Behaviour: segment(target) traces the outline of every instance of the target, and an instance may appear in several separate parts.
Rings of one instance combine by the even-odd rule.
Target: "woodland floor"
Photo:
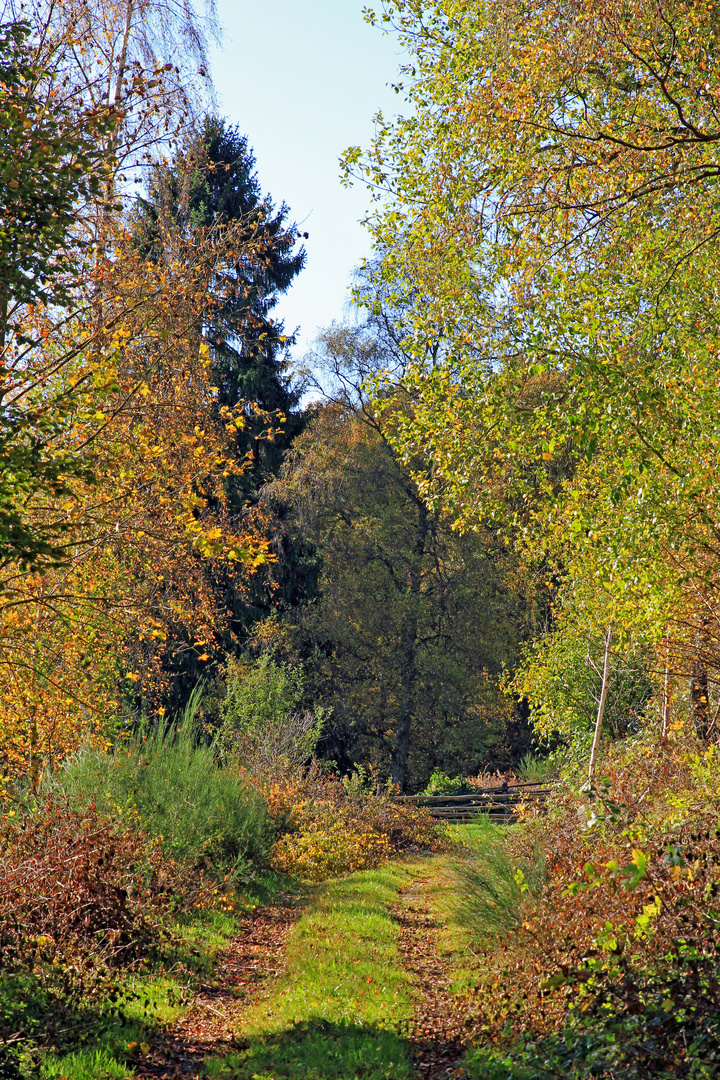
[[[250,1028],[257,1034],[257,1015],[265,1009],[266,1022],[272,1015],[273,995],[291,993],[278,988],[304,978],[292,945],[300,917],[312,915],[314,899],[323,889],[304,896],[281,895],[274,902],[242,917],[237,936],[216,956],[211,977],[198,988],[186,1012],[156,1041],[142,1063],[136,1066],[134,1077],[161,1080],[211,1076],[263,1080],[312,1076],[314,1080],[354,1080],[357,1076],[441,1080],[467,1076],[462,1064],[472,1027],[471,995],[458,974],[468,967],[467,949],[451,935],[443,911],[450,902],[446,859],[436,856],[404,862],[390,901],[385,897],[386,916],[393,924],[393,951],[406,1002],[397,1014],[394,1004],[376,1014],[375,1023],[367,1026],[364,1037],[372,1041],[373,1031],[392,1030],[405,1055],[404,1065],[382,1060],[400,1055],[389,1046],[370,1066],[359,1062],[356,1068],[338,1061],[330,1067],[313,1058],[312,1046],[308,1046],[307,1073],[302,1069],[302,1053],[293,1067],[280,1058],[269,1069],[245,1060]],[[334,1036],[355,1026],[333,1018],[338,998],[320,993],[313,1003],[312,1025],[317,1039],[317,1026]],[[281,1032],[282,1036],[302,1040],[307,1023]],[[389,981],[381,970],[362,979],[368,983]],[[335,960],[329,955],[322,961],[335,967]],[[363,970],[372,971],[372,951],[367,954],[370,966]],[[268,1040],[279,1038],[277,1031]]]

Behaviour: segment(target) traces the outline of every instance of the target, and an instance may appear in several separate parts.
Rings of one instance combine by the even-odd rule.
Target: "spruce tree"
[[[253,468],[246,472],[233,501],[244,504],[278,469],[283,451],[295,435],[301,422],[297,408],[300,396],[289,373],[288,352],[295,339],[272,314],[281,294],[285,293],[305,264],[305,248],[295,249],[300,235],[288,218],[289,210],[284,202],[276,209],[269,197],[262,194],[256,171],[256,162],[246,136],[222,119],[207,116],[173,161],[155,168],[148,199],[142,200],[142,235],[150,250],[158,238],[158,224],[164,217],[189,230],[230,223],[238,226],[236,261],[223,267],[211,285],[216,302],[202,332],[209,349],[219,405],[234,408],[243,401],[248,405],[247,425],[237,436],[237,450],[240,457],[253,450]],[[281,425],[281,434],[271,442],[257,438],[268,423],[261,415],[253,419],[251,404]]]
[[[250,451],[252,463],[241,475],[227,479],[231,514],[243,515],[255,504],[276,559],[266,573],[258,572],[249,580],[223,563],[208,566],[209,586],[222,597],[226,618],[214,645],[207,644],[217,662],[243,644],[252,625],[276,608],[296,605],[315,595],[318,563],[311,545],[289,534],[283,521],[284,507],[258,507],[260,488],[277,474],[284,453],[305,422],[299,407],[300,394],[291,377],[288,352],[295,339],[273,315],[280,296],[288,289],[305,264],[305,249],[297,246],[300,235],[290,220],[285,202],[276,208],[268,196],[263,196],[257,176],[255,159],[246,137],[222,119],[207,116],[173,160],[155,167],[146,199],[139,200],[136,235],[148,258],[162,258],[167,230],[200,231],[214,226],[233,225],[236,235],[235,259],[221,267],[209,285],[215,302],[200,332],[209,349],[212,378],[218,390],[218,407],[245,407],[245,426],[236,435],[237,459],[244,459]],[[168,704],[174,711],[180,709],[199,678],[208,672],[208,664],[198,665],[191,647],[182,656],[177,653],[165,660],[176,676]],[[262,437],[270,422],[277,433],[271,442]]]

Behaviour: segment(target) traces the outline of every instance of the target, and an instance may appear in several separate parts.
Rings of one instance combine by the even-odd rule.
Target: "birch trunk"
[[[608,626],[605,642],[601,694],[598,709],[590,756],[588,776],[588,788],[592,789],[594,785],[595,771],[603,718],[607,697],[609,677],[609,662],[612,633],[612,626]]]
[[[662,717],[661,724],[661,736],[663,740],[667,738],[669,705],[669,631],[666,635],[665,665],[664,672],[663,695]]]

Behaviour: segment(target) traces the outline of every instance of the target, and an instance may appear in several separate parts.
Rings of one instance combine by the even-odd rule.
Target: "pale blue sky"
[[[257,160],[258,175],[263,190],[271,194],[276,203],[285,200],[302,231],[309,232],[307,266],[278,309],[289,330],[301,327],[295,357],[300,360],[318,328],[343,317],[350,272],[370,249],[368,235],[358,221],[369,206],[368,194],[360,184],[347,191],[340,183],[338,157],[351,144],[369,145],[373,132],[372,117],[379,108],[392,116],[401,106],[401,100],[387,84],[397,80],[401,58],[396,41],[364,23],[361,0],[217,0],[218,17],[224,29],[223,49],[212,50],[212,70],[221,112],[247,134]]]

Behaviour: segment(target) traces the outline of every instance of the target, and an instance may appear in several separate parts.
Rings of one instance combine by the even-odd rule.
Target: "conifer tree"
[[[234,494],[242,502],[278,469],[283,448],[289,444],[301,420],[295,414],[300,396],[289,375],[287,353],[295,339],[272,314],[280,295],[286,292],[305,263],[305,249],[295,250],[299,235],[294,225],[288,222],[288,207],[283,203],[276,209],[268,196],[263,197],[255,169],[255,159],[246,137],[223,119],[208,116],[172,162],[156,168],[148,199],[142,202],[143,235],[152,244],[158,222],[169,215],[190,230],[224,223],[244,226],[239,235],[234,260],[220,267],[212,285],[213,303],[203,331],[209,347],[213,380],[218,389],[219,406],[236,407],[239,402],[247,402],[247,424],[237,437],[237,452],[242,455],[252,450],[254,467],[245,474],[243,489]],[[272,443],[257,437],[268,425],[267,413],[281,430]],[[253,420],[253,407],[260,412]]]
[[[225,225],[233,231],[234,245],[231,257],[219,264],[209,284],[210,298],[201,331],[209,356],[209,375],[217,390],[217,408],[244,411],[244,425],[235,433],[235,453],[245,466],[227,478],[226,504],[230,517],[246,524],[249,510],[255,515],[258,532],[268,540],[275,559],[270,570],[249,577],[222,563],[207,568],[210,586],[225,614],[213,659],[218,662],[245,640],[248,630],[258,618],[266,617],[277,604],[293,603],[313,589],[314,560],[304,544],[290,538],[281,520],[283,509],[270,510],[259,502],[260,489],[278,472],[284,452],[303,425],[303,416],[298,408],[301,391],[293,383],[287,354],[295,339],[273,315],[280,296],[288,289],[305,263],[305,249],[296,245],[301,236],[288,220],[289,209],[284,202],[278,208],[262,191],[256,174],[255,159],[246,137],[222,119],[207,116],[172,160],[156,166],[146,199],[140,201],[137,222],[137,240],[148,258],[166,259],[162,238],[178,229],[187,236]],[[196,682],[209,668],[177,655],[165,659],[175,677],[171,708],[179,708]]]

